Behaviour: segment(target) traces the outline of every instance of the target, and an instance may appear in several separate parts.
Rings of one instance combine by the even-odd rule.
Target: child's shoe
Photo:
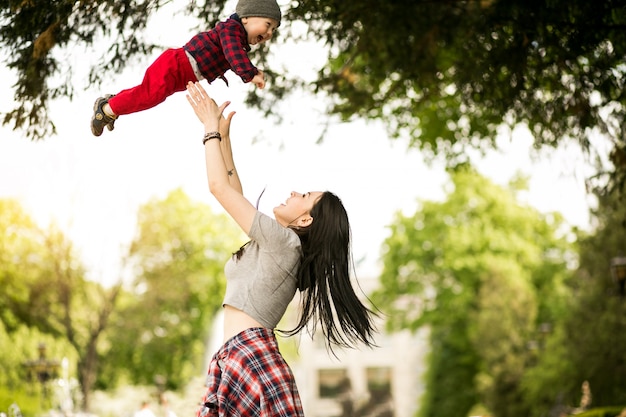
[[[104,97],[101,97],[96,100],[94,104],[94,113],[91,120],[91,130],[94,136],[100,136],[103,132],[105,125],[110,132],[114,129],[114,123],[116,119],[107,115],[103,110],[103,106],[108,103],[108,100],[114,96],[109,94]]]

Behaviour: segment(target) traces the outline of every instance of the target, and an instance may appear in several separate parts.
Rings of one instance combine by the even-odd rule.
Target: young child
[[[123,90],[115,95],[107,95],[96,100],[91,121],[91,131],[96,136],[100,136],[105,126],[111,131],[118,116],[141,111],[154,107],[176,92],[185,90],[189,81],[195,82],[205,79],[210,83],[219,77],[228,85],[224,73],[231,68],[245,83],[251,82],[261,89],[265,86],[264,73],[252,64],[247,54],[253,45],[262,44],[271,38],[281,21],[281,12],[276,0],[239,0],[234,14],[211,30],[197,34],[181,48],[167,49],[146,70],[142,83],[135,87]]]

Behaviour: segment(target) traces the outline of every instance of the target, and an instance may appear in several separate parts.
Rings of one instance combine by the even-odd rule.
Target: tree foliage
[[[0,244],[3,249],[0,253],[0,304],[3,308],[0,316],[9,333],[24,326],[36,329],[40,332],[66,341],[76,351],[78,379],[80,383],[85,408],[89,407],[89,395],[93,387],[98,365],[98,344],[114,306],[119,287],[105,288],[96,283],[85,280],[83,268],[70,241],[54,226],[44,231],[37,226],[15,200],[0,200]]]
[[[44,345],[47,360],[61,364],[62,358],[66,358],[70,372],[75,373],[76,356],[74,350],[64,338],[55,338],[50,335],[42,333],[36,328],[20,325],[9,333],[0,319],[0,346],[2,346],[2,355],[0,355],[0,412],[7,412],[10,406],[15,403],[19,404],[23,416],[33,416],[40,415],[49,409],[49,402],[44,400],[49,400],[54,395],[53,391],[54,387],[48,387],[45,391],[34,372],[26,365],[38,361],[40,357],[40,347]],[[41,398],[43,401],[34,401],[33,398]]]
[[[626,255],[626,234],[624,230],[624,219],[626,219],[626,208],[616,195],[606,195],[599,198],[599,208],[593,213],[598,226],[591,234],[580,239],[580,266],[576,279],[572,282],[576,296],[565,326],[567,337],[567,351],[565,357],[578,366],[573,369],[573,379],[575,386],[569,394],[579,396],[580,386],[585,380],[589,382],[593,396],[593,406],[597,407],[626,404],[626,355],[623,349],[616,348],[626,343],[626,296],[621,296],[618,285],[612,277],[610,268],[612,259]]]
[[[319,39],[328,46],[328,60],[312,84],[265,63],[268,50],[261,48],[255,57],[272,78],[272,87],[261,92],[251,90],[247,102],[268,112],[296,86],[329,96],[328,112],[346,118],[384,119],[392,135],[405,135],[427,155],[445,155],[452,165],[465,160],[467,148],[485,149],[495,146],[496,129],[502,124],[528,124],[538,147],[553,146],[571,139],[594,157],[593,132],[602,134],[612,143],[610,156],[599,151],[597,185],[622,188],[626,171],[626,146],[623,129],[625,116],[624,63],[626,52],[626,0],[591,2],[584,0],[476,0],[454,1],[410,0],[342,2],[331,0],[299,0],[286,5],[281,32],[284,40],[300,36],[290,30],[293,22],[304,22],[308,28],[307,38]],[[56,97],[73,95],[75,82],[70,68],[54,51],[67,51],[78,46],[92,46],[97,38],[110,39],[110,47],[92,67],[90,82],[98,84],[104,76],[110,76],[153,48],[141,35],[149,26],[149,18],[165,4],[166,0],[80,1],[62,0],[44,3],[18,0],[0,1],[0,45],[8,52],[9,66],[19,77],[15,89],[16,108],[4,116],[4,123],[23,130],[33,139],[43,139],[54,127],[46,116],[46,108]],[[182,2],[179,9],[200,19],[205,30],[226,13],[224,0]]]
[[[34,263],[34,259],[39,259],[43,250],[42,233],[16,200],[0,200],[0,245],[0,295],[0,317],[6,328],[10,331],[14,330],[20,325],[23,315],[22,307],[28,302],[29,288],[29,283],[36,279],[33,275],[39,274],[42,272],[25,267],[25,262]]]
[[[532,408],[532,415],[557,415],[561,413],[575,414],[593,406],[596,411],[590,411],[589,415],[603,415],[603,408],[614,406],[614,415],[618,415],[626,402],[626,369],[626,356],[621,349],[615,348],[626,342],[626,304],[619,294],[619,287],[612,278],[610,267],[612,259],[626,253],[626,237],[623,223],[626,215],[624,206],[617,195],[606,194],[598,197],[599,204],[593,213],[594,229],[590,232],[580,232],[577,243],[579,266],[575,274],[567,283],[571,291],[565,314],[555,324],[552,331],[544,340],[543,349],[537,351],[535,366],[525,374],[523,384],[524,398]],[[591,404],[584,404],[582,387],[587,382],[591,391]]]
[[[17,348],[0,359],[0,387],[12,386],[19,387],[25,376],[20,362],[35,356],[37,343],[45,340],[52,346],[59,345],[67,350],[61,354],[76,360],[73,371],[77,372],[85,409],[89,409],[91,392],[95,387],[112,388],[120,381],[150,385],[164,377],[164,389],[179,389],[195,375],[200,375],[212,320],[221,303],[225,286],[222,266],[244,240],[242,233],[227,216],[213,213],[209,206],[191,201],[181,190],[175,190],[162,200],[155,199],[141,207],[138,217],[138,233],[129,249],[126,264],[132,271],[132,281],[127,288],[121,279],[106,287],[87,280],[70,242],[57,229],[43,230],[35,224],[17,201],[0,199],[0,340]],[[28,339],[41,334],[40,340]]]
[[[564,315],[566,288],[564,282],[568,275],[566,263],[573,255],[564,234],[562,220],[557,214],[545,216],[516,200],[513,190],[505,190],[467,168],[452,173],[452,184],[444,202],[423,201],[410,217],[398,214],[391,226],[391,234],[383,246],[383,271],[381,275],[381,288],[373,295],[375,304],[388,314],[391,329],[416,329],[425,325],[431,329],[431,352],[428,361],[426,396],[420,409],[420,416],[464,416],[480,401],[497,417],[528,415],[529,407],[523,400],[522,382],[526,371],[532,366],[533,354],[528,348],[529,342],[537,340],[541,323],[552,323]]]
[[[607,136],[613,144],[612,160],[615,170],[610,166],[598,167],[600,175],[610,170],[616,185],[623,186],[626,169],[626,144],[622,128],[625,114],[624,69],[622,64],[626,55],[626,2],[620,0],[597,3],[564,0],[418,1],[405,0],[386,2],[325,2],[303,0],[290,11],[289,19],[308,22],[312,35],[323,39],[330,45],[328,63],[321,70],[314,87],[327,93],[333,100],[330,111],[348,118],[355,116],[385,120],[392,134],[406,133],[414,146],[430,154],[443,154],[453,164],[466,160],[465,151],[469,148],[485,149],[494,146],[498,125],[526,123],[534,135],[537,146],[555,146],[564,140],[573,139],[586,151],[591,151],[591,135],[594,130]]]
[[[150,385],[163,376],[167,388],[178,389],[185,385],[193,375],[199,375],[212,321],[221,304],[225,287],[223,272],[224,263],[243,240],[242,233],[227,216],[213,213],[209,206],[191,201],[179,188],[162,200],[154,199],[141,207],[138,216],[138,231],[130,249],[130,257],[134,266],[133,283],[112,321],[106,364],[100,380],[100,386],[111,387],[115,380],[124,376],[133,383]]]

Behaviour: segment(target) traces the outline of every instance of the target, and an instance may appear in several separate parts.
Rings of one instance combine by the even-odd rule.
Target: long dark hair
[[[294,228],[302,243],[303,259],[298,272],[298,287],[301,292],[301,310],[298,324],[294,329],[282,332],[288,335],[293,335],[305,328],[314,336],[318,323],[326,339],[327,346],[332,350],[333,345],[341,347],[353,347],[360,342],[368,346],[374,346],[373,337],[375,330],[373,320],[376,314],[362,303],[355,292],[350,279],[350,271],[353,267],[350,246],[351,233],[347,213],[341,200],[333,193],[325,191],[315,204],[310,213],[313,220],[309,226],[302,228]]]

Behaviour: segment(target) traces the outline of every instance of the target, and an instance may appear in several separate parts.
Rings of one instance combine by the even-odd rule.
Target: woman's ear
[[[312,223],[313,219],[310,215],[304,215],[299,219],[298,220],[298,226],[301,227],[306,227],[310,225]]]

